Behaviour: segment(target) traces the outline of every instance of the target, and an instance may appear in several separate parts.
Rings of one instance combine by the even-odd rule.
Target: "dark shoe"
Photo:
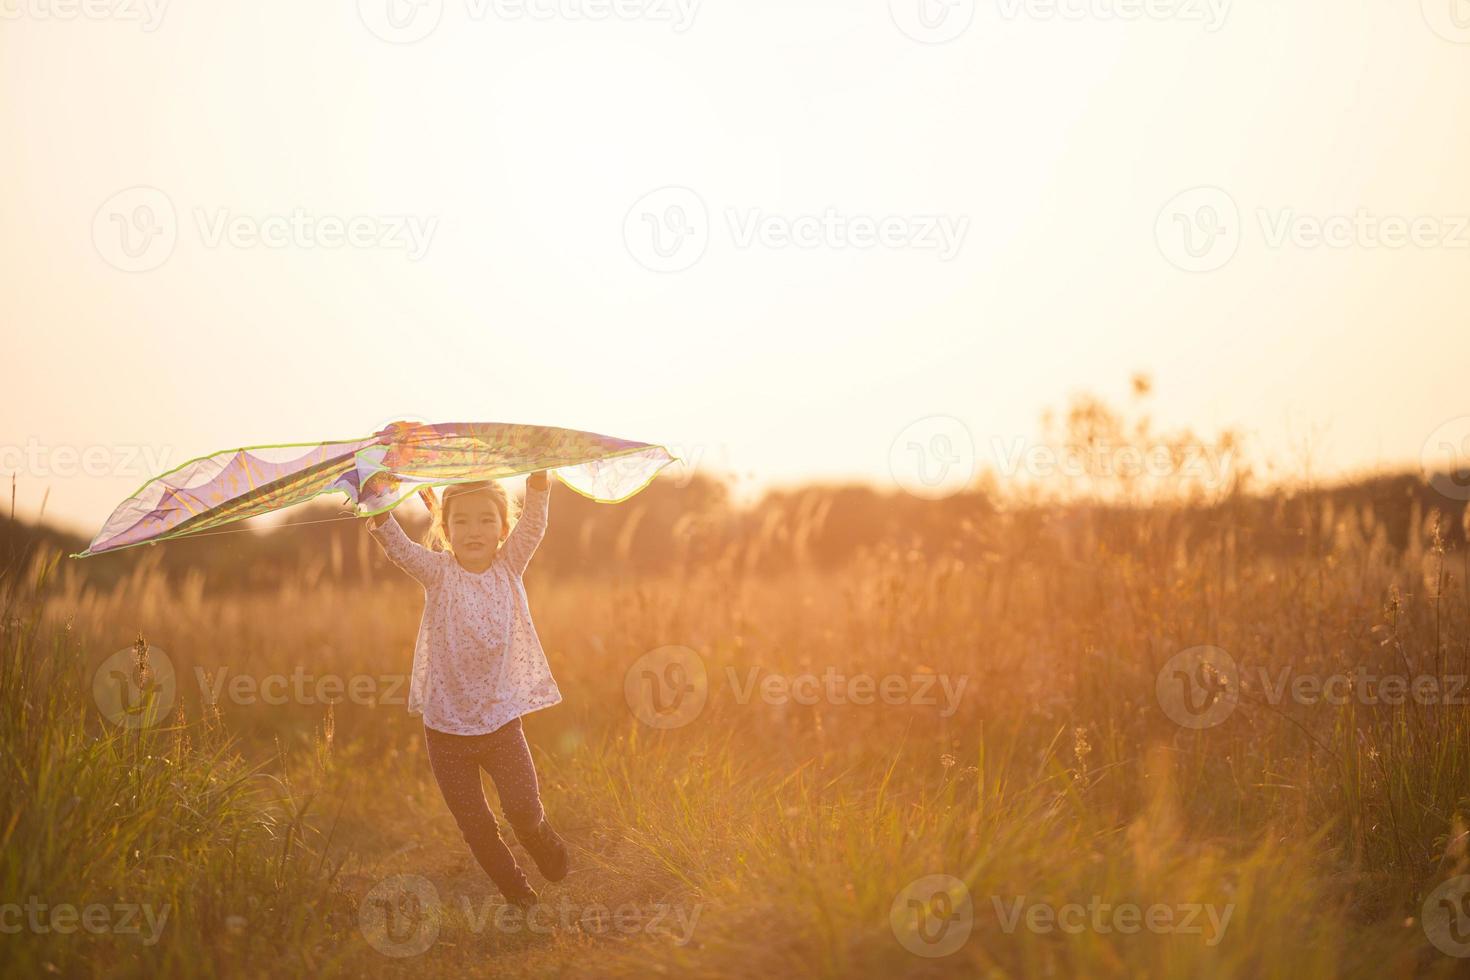
[[[556,882],[565,878],[568,871],[569,859],[568,850],[563,840],[551,827],[544,817],[536,830],[526,834],[517,833],[517,838],[531,856],[543,877],[550,882]]]
[[[515,906],[523,911],[527,911],[539,902],[539,895],[528,883],[522,891],[515,891],[505,895],[508,904]]]

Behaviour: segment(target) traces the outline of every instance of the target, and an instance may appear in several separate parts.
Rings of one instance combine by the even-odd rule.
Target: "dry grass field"
[[[597,576],[534,563],[527,579],[534,616],[566,701],[526,719],[547,807],[574,850],[574,873],[541,889],[542,907],[526,919],[507,906],[473,861],[434,785],[403,685],[422,598],[415,584],[376,557],[354,573],[313,561],[257,587],[218,588],[199,573],[168,574],[152,550],[104,587],[46,545],[4,577],[2,865],[4,971],[13,975],[440,976],[1285,976],[1456,975],[1470,949],[1465,816],[1470,784],[1470,600],[1460,507],[1410,504],[1395,528],[1373,505],[1245,497],[1203,508],[994,508],[950,524],[946,546],[863,546],[834,564],[812,557],[822,500],[784,508],[721,550],[661,571]]]

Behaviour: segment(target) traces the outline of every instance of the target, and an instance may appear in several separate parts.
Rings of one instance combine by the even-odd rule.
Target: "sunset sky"
[[[1431,434],[1469,412],[1470,8],[1460,1],[1230,3],[1220,0],[1160,0],[1127,20],[1128,2],[928,1],[693,3],[689,0],[448,0],[192,5],[96,0],[95,15],[64,18],[65,0],[0,0],[0,128],[7,146],[0,195],[0,316],[5,328],[0,474],[17,473],[18,515],[32,517],[49,486],[48,517],[89,532],[160,463],[164,468],[230,446],[361,436],[396,418],[553,424],[668,445],[703,469],[736,473],[743,492],[811,477],[890,481],[890,446],[916,419],[952,415],[970,430],[983,469],[996,441],[1039,437],[1039,413],[1083,389],[1123,402],[1135,370],[1155,378],[1154,415],[1166,426],[1245,429],[1254,453],[1290,469],[1306,443],[1317,475],[1417,464]],[[87,473],[61,447],[110,462]]]

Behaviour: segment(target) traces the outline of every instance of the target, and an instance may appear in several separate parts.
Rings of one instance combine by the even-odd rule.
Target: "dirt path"
[[[647,975],[652,960],[686,961],[697,947],[699,908],[642,890],[629,864],[637,859],[634,848],[599,826],[562,821],[557,824],[572,851],[572,869],[562,882],[545,882],[502,822],[502,832],[541,897],[540,908],[527,915],[508,905],[473,858],[431,780],[420,780],[395,814],[380,799],[375,811],[364,808],[345,828],[344,842],[355,854],[338,877],[339,887],[354,915],[340,940],[352,947],[346,973],[363,975],[454,974],[513,976]],[[548,812],[557,812],[554,800],[547,799]],[[490,798],[500,817],[492,788]]]

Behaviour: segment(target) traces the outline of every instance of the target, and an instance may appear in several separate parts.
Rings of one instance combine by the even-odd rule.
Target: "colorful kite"
[[[595,501],[611,503],[625,500],[642,490],[662,468],[677,459],[661,446],[562,428],[500,423],[450,423],[433,425],[395,422],[372,436],[346,441],[249,447],[221,452],[189,462],[150,481],[117,507],[85,551],[72,557],[84,557],[197,533],[297,504],[329,492],[342,492],[355,506],[357,517],[367,517],[390,510],[423,487],[506,477],[544,469],[553,471],[564,484]]]

